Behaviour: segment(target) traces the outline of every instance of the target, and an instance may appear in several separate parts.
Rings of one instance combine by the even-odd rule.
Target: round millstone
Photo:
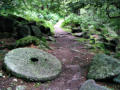
[[[16,76],[17,77],[23,78],[28,80],[35,81],[44,81],[51,80],[55,78],[60,74],[62,66],[60,61],[54,56],[48,53],[38,49],[32,48],[17,48],[19,49],[15,49],[7,53],[5,57],[4,62],[6,69],[12,72],[12,74]]]

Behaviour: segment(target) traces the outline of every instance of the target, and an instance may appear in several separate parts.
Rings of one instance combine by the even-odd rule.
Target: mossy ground
[[[40,44],[40,39],[36,37],[32,36],[28,36],[26,37],[25,37],[16,41],[16,45],[17,47],[22,46],[26,46],[31,44],[38,45]]]

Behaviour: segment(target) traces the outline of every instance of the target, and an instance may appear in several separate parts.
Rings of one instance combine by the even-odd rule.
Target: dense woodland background
[[[53,25],[57,22],[62,18],[64,18],[64,22],[62,23],[62,27],[67,28],[66,30],[69,31],[69,29],[70,29],[74,30],[71,32],[79,32],[83,32],[82,36],[83,37],[78,40],[81,42],[87,41],[88,43],[92,45],[91,48],[98,49],[99,49],[105,53],[109,54],[112,52],[114,52],[116,57],[119,57],[120,55],[120,50],[119,52],[120,45],[119,47],[120,41],[119,43],[120,27],[120,9],[120,1],[118,0],[111,1],[111,0],[66,0],[63,1],[59,0],[1,0],[0,3],[0,12],[1,16],[9,17],[13,17],[13,15],[19,17],[26,19],[24,20],[39,22],[44,26],[50,28],[51,32],[54,32],[53,27]],[[4,20],[1,24],[1,30],[6,31],[6,30],[3,29],[5,22]],[[8,31],[10,31],[11,33],[10,28]]]
[[[55,33],[54,29],[54,25],[61,20],[63,20],[61,27],[65,30],[64,31],[69,33],[78,38],[75,40],[81,43],[88,48],[93,52],[98,53],[103,53],[118,59],[120,59],[120,0],[0,0],[0,48],[1,50],[4,49],[8,48],[10,50],[19,47],[24,47],[32,44],[33,45],[43,49],[51,49],[49,46],[47,41],[54,41],[56,40],[52,37]],[[6,38],[12,38],[10,37],[14,38],[13,42],[10,44],[6,43],[3,41],[1,39]],[[2,57],[0,56],[0,58],[4,58]]]

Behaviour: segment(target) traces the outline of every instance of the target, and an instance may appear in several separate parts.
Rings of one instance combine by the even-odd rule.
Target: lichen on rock
[[[94,80],[88,80],[84,83],[83,84],[79,90],[111,90],[103,86],[101,86],[97,84],[96,84]]]
[[[120,61],[116,59],[111,56],[110,56],[103,54],[97,54],[93,59],[91,63],[87,77],[90,79],[104,79],[112,77],[118,75],[120,72]]]
[[[17,77],[18,77],[29,80],[34,81],[44,81],[51,80],[55,78],[60,74],[62,65],[61,66],[61,62],[54,56],[48,53],[38,49],[32,48],[17,48],[19,49],[15,49],[11,51],[6,54],[4,61],[5,66],[8,71],[12,71],[10,72]]]

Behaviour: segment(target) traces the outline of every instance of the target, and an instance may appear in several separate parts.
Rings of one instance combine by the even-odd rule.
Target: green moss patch
[[[38,45],[40,44],[40,39],[36,37],[32,36],[28,36],[26,37],[25,37],[16,41],[16,45],[17,47],[22,46],[26,46],[31,44]]]
[[[119,74],[120,72],[120,61],[116,59],[111,56],[110,56],[103,54],[97,54],[93,59],[90,65],[89,71],[87,77],[90,79],[103,79],[110,78]]]

